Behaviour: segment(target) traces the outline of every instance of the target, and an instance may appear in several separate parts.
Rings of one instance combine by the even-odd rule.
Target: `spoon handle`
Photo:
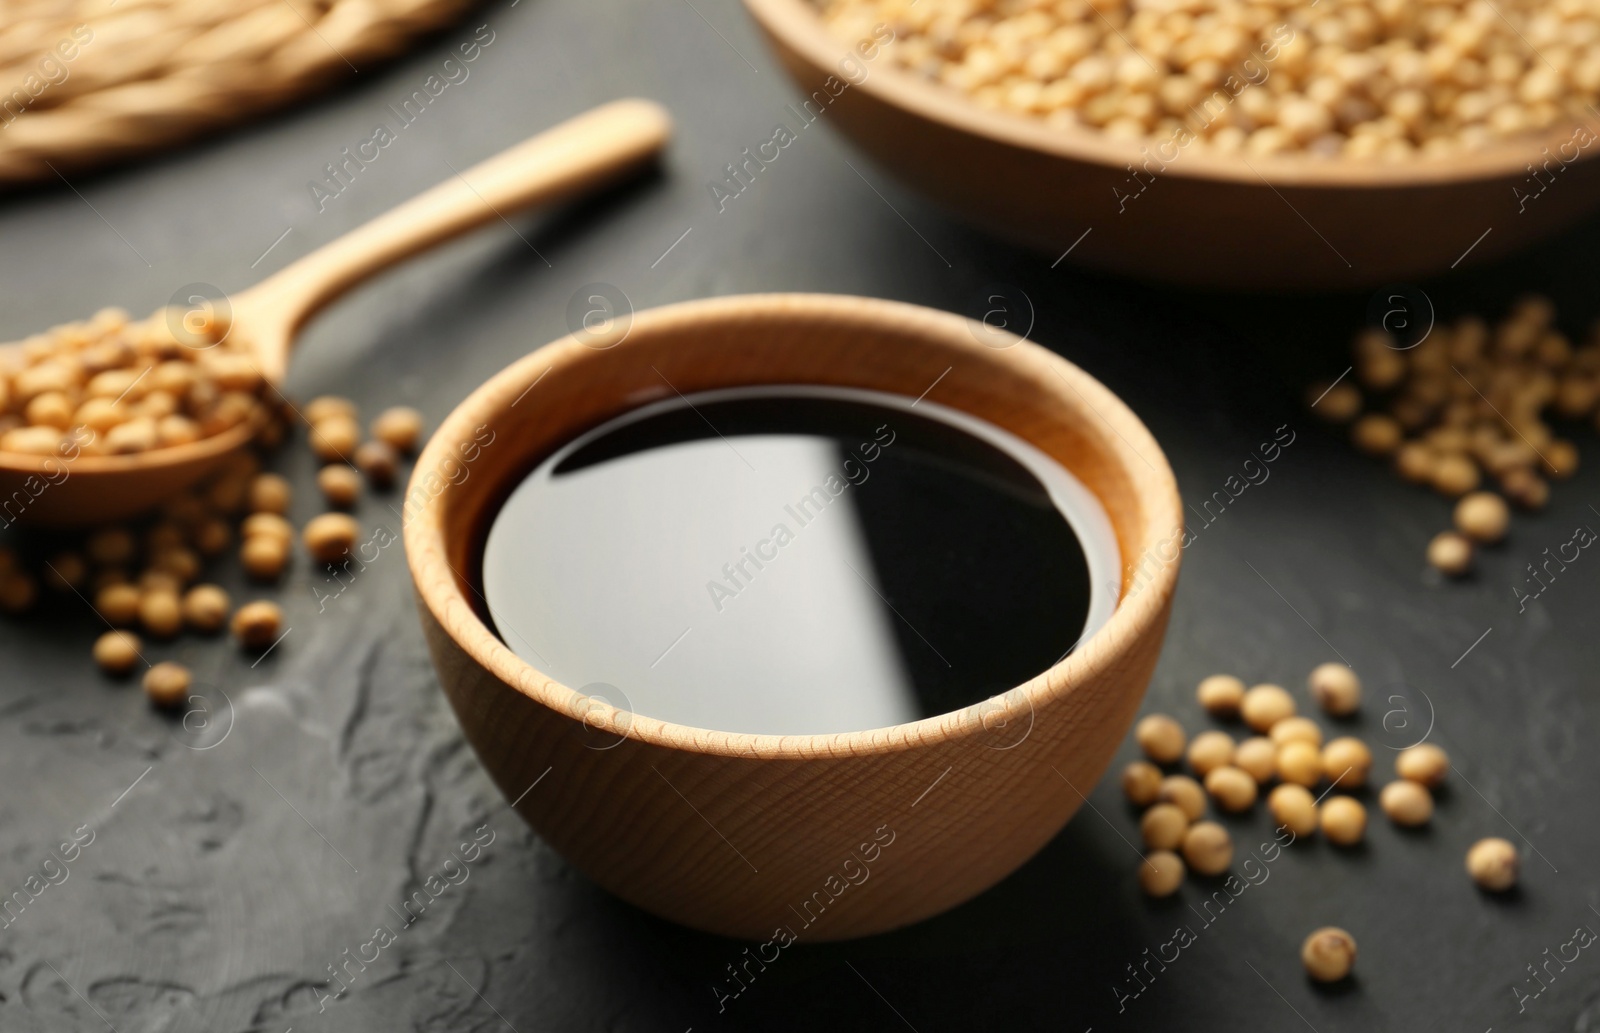
[[[615,181],[653,160],[670,137],[671,118],[661,105],[641,99],[626,99],[605,104],[540,133],[448,179],[299,260],[231,300],[236,321],[248,323],[269,380],[282,380],[289,346],[298,327],[314,313],[360,282],[408,257],[533,204],[558,201]]]

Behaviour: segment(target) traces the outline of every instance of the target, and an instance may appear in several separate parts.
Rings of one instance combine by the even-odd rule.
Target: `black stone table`
[[[1164,653],[1146,704],[1202,726],[1192,685],[1218,669],[1299,688],[1312,665],[1343,657],[1364,677],[1368,702],[1357,724],[1386,776],[1391,750],[1428,732],[1456,762],[1431,830],[1401,834],[1375,813],[1365,847],[1343,855],[1319,840],[1284,852],[1227,908],[1204,913],[1200,883],[1153,905],[1135,887],[1136,820],[1111,782],[1029,865],[971,903],[916,927],[855,943],[794,947],[718,1010],[741,945],[660,922],[594,888],[524,826],[488,782],[443,700],[421,641],[401,546],[391,546],[339,594],[301,561],[281,590],[291,634],[261,663],[192,636],[156,651],[190,665],[215,711],[187,728],[151,711],[136,688],[108,684],[88,661],[98,622],[74,599],[0,632],[0,893],[42,889],[0,934],[0,1030],[178,1031],[895,1029],[899,1030],[1600,1030],[1600,945],[1562,967],[1550,960],[1582,925],[1600,931],[1596,656],[1600,560],[1586,554],[1521,613],[1514,597],[1526,564],[1600,518],[1600,472],[1585,468],[1463,584],[1441,584],[1423,568],[1422,543],[1447,522],[1447,503],[1391,477],[1305,415],[1303,385],[1345,367],[1347,338],[1366,316],[1368,293],[1286,299],[1183,291],[1092,275],[972,232],[898,187],[819,120],[720,211],[709,187],[741,150],[767,140],[795,95],[734,0],[496,0],[404,61],[361,71],[327,100],[159,161],[0,199],[0,340],[115,304],[144,314],[196,283],[234,291],[448,175],[564,117],[621,94],[657,97],[674,111],[679,129],[663,175],[589,203],[496,226],[372,283],[313,324],[294,358],[292,394],[349,394],[367,411],[408,402],[436,421],[490,373],[567,330],[567,301],[585,283],[615,284],[637,308],[708,295],[783,289],[871,294],[981,315],[990,283],[1025,296],[1036,314],[1031,336],[1098,375],[1145,419],[1169,454],[1195,522]],[[1548,290],[1575,336],[1597,315],[1592,224],[1506,264],[1421,285],[1442,315],[1500,311],[1522,290]],[[475,36],[482,52],[339,191],[312,187],[399,105]],[[1361,943],[1356,979],[1330,992],[1311,986],[1297,962],[1300,939],[1322,923],[1348,927]],[[1509,837],[1524,854],[1523,888],[1507,900],[1481,896],[1463,875],[1465,847],[1487,834]],[[1281,426],[1294,440],[1258,483],[1204,522],[1199,508]],[[309,454],[289,448],[280,463],[295,484],[297,521],[316,512]],[[1269,837],[1261,809],[1227,821],[1242,849]],[[382,498],[367,498],[360,519],[399,528]],[[65,872],[46,858],[78,836]],[[1483,222],[1463,212],[1464,240]]]

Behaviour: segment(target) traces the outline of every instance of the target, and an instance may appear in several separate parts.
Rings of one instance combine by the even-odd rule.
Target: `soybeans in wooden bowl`
[[[1593,159],[1600,134],[1600,11],[1579,0],[1558,4],[1477,0],[1420,5],[1384,0],[1366,4],[1152,3],[1145,0],[1068,0],[1048,6],[1009,0],[982,7],[939,0],[745,0],[806,100],[778,116],[800,133],[815,122],[830,122],[892,174],[972,223],[1043,249],[1051,258],[1142,277],[1231,288],[1318,289],[1370,285],[1431,275],[1496,259],[1559,230],[1600,205],[1600,177]]]

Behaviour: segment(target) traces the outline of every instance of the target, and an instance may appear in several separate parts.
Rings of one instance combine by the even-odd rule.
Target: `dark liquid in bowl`
[[[1053,665],[1110,611],[1114,588],[1091,593],[1091,572],[1103,584],[1118,571],[1115,543],[1098,505],[1064,469],[1004,432],[930,403],[835,389],[780,388],[703,394],[646,407],[590,432],[543,463],[512,492],[495,519],[485,544],[482,578],[489,616],[502,640],[523,659],[565,684],[628,711],[687,725],[746,733],[803,734],[856,731],[953,711],[1014,687]]]

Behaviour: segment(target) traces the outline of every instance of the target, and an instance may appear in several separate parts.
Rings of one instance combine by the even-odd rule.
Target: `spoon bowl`
[[[606,104],[543,132],[451,178],[321,248],[251,288],[225,299],[212,299],[197,306],[209,312],[227,311],[228,334],[238,334],[272,393],[284,379],[295,336],[307,318],[365,279],[421,251],[535,204],[557,202],[617,181],[654,162],[669,138],[672,124],[666,110],[652,102],[630,98]],[[88,526],[123,519],[151,509],[206,477],[253,438],[251,428],[243,424],[187,444],[122,455],[87,455],[65,443],[55,456],[0,451],[0,520],[32,527]]]

